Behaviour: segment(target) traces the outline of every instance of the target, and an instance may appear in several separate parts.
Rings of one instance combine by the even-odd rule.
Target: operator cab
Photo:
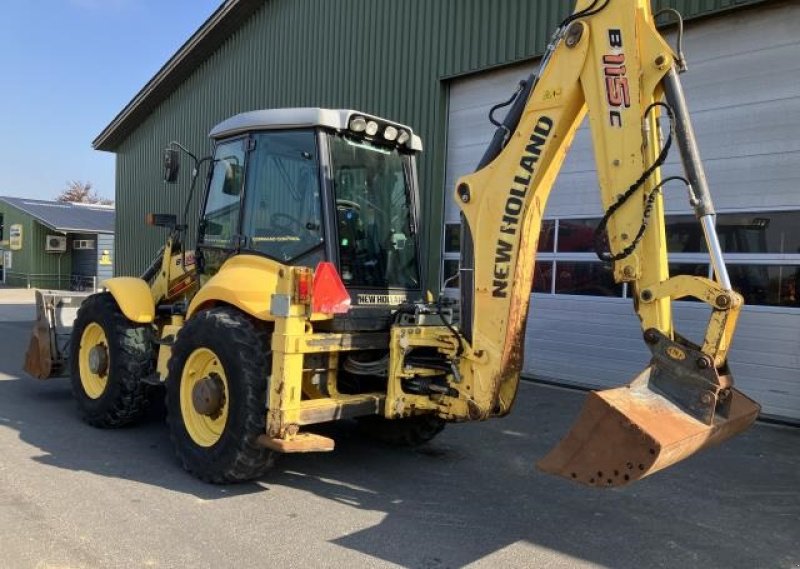
[[[409,127],[356,111],[313,108],[292,108],[241,113],[217,125],[210,133],[216,147],[199,225],[198,249],[203,276],[212,276],[230,255],[251,254],[264,256],[284,264],[314,267],[321,261],[333,262],[352,299],[352,313],[338,320],[338,329],[384,328],[389,314],[388,307],[421,297],[421,283],[418,235],[419,206],[415,156],[422,148],[421,141]]]

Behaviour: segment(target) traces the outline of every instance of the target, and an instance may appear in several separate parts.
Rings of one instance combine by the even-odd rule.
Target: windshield
[[[414,288],[419,288],[419,275],[416,240],[412,231],[411,200],[410,184],[402,156],[396,151],[340,136],[331,136],[332,173],[337,211],[341,277],[347,286]]]

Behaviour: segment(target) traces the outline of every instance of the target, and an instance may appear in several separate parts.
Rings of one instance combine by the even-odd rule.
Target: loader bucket
[[[68,371],[67,361],[69,340],[73,322],[82,303],[91,293],[85,293],[62,291],[37,290],[35,294],[36,306],[36,316],[28,349],[25,356],[24,369],[30,375],[38,379],[44,379],[65,375]]]
[[[540,470],[595,487],[612,487],[623,486],[670,466],[705,448],[719,443],[747,429],[755,421],[760,409],[759,405],[731,387],[721,390],[721,397],[701,396],[713,412],[712,416],[699,410],[697,406],[676,404],[674,395],[669,397],[657,386],[676,378],[668,378],[658,364],[651,364],[630,384],[623,387],[590,393],[576,422],[559,444],[536,464]],[[653,376],[660,376],[656,383]]]
[[[50,335],[48,324],[38,319],[34,324],[31,337],[25,358],[24,369],[30,375],[38,379],[48,379],[53,371],[53,366]]]

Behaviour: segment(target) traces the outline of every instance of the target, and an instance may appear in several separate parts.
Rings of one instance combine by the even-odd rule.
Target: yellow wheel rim
[[[224,369],[215,353],[207,348],[198,348],[192,352],[187,359],[182,372],[180,386],[180,404],[184,425],[189,435],[196,444],[203,447],[209,447],[218,442],[224,431],[228,414],[228,384]],[[193,399],[193,392],[197,384],[210,376],[214,374],[221,380],[223,387],[223,396],[220,409],[211,416],[200,413],[195,407]]]
[[[81,337],[79,352],[79,364],[80,378],[83,389],[87,396],[92,399],[98,399],[104,392],[108,383],[108,371],[110,367],[110,356],[108,356],[108,341],[105,332],[99,324],[92,322],[86,326]],[[97,365],[92,366],[90,362],[92,350],[97,347],[104,349],[108,359],[102,369],[97,369]]]

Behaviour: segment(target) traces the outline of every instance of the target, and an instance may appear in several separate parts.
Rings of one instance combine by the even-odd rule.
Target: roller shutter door
[[[682,77],[717,210],[728,215],[750,216],[755,223],[766,223],[776,214],[800,227],[800,73],[800,5],[782,4],[733,13],[689,24],[685,43],[691,70]],[[534,293],[526,340],[524,373],[551,381],[602,388],[626,382],[646,364],[648,357],[630,299],[562,294],[552,288],[546,293]],[[782,301],[783,305],[748,305],[744,310],[732,350],[731,364],[738,386],[762,404],[764,415],[800,423],[800,302]],[[454,80],[450,85],[445,219],[452,233],[459,214],[449,195],[458,177],[473,170],[494,132],[486,117],[490,107],[508,98],[518,81],[536,68],[533,63]],[[568,223],[577,218],[597,218],[602,214],[588,130],[582,127],[547,205],[546,218]],[[800,250],[785,250],[773,255],[734,255],[740,272],[759,271],[772,278],[780,272],[784,288],[793,275],[800,275]],[[674,303],[677,328],[690,337],[702,338],[708,311],[697,303]],[[667,193],[667,213],[672,215],[689,213],[682,190]],[[445,272],[456,263],[457,255],[445,231]],[[589,261],[591,254],[576,254],[570,260]],[[539,257],[555,260],[558,268],[559,253]],[[674,168],[678,153],[674,152],[667,169]]]

